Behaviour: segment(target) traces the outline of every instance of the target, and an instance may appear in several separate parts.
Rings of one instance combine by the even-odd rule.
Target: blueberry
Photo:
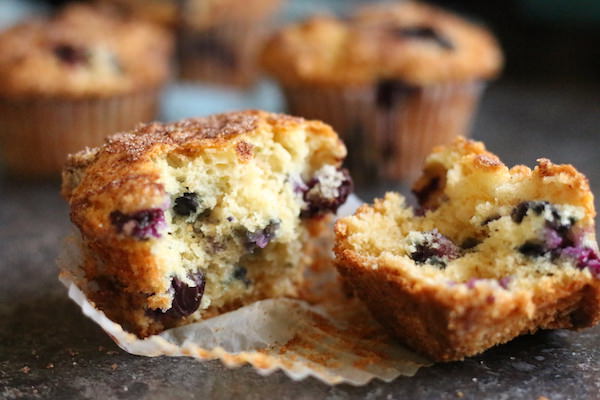
[[[237,280],[242,281],[245,285],[247,288],[251,283],[251,282],[247,276],[247,270],[245,267],[241,266],[235,266],[233,273],[233,278]]]
[[[421,264],[428,263],[437,266],[442,269],[446,267],[447,261],[455,259],[461,256],[461,250],[448,238],[435,230],[429,232],[425,232],[425,238],[422,243],[417,243],[415,247],[415,251],[410,254],[410,256],[416,263]]]
[[[280,221],[271,221],[265,228],[257,230],[253,232],[246,231],[245,236],[245,245],[247,250],[252,253],[258,248],[265,248],[274,237],[275,237],[276,233],[280,226]]]
[[[126,214],[119,211],[113,211],[109,216],[111,222],[119,233],[134,237],[140,240],[145,240],[151,237],[160,237],[159,229],[165,224],[163,209],[148,209],[129,214]]]
[[[336,197],[326,197],[321,187],[321,183],[320,178],[316,177],[307,183],[306,188],[303,194],[303,199],[306,204],[305,208],[301,211],[301,218],[310,218],[324,215],[330,212],[335,213],[340,206],[346,201],[353,189],[353,185],[352,180],[347,169],[337,169],[336,173],[341,175],[340,183],[336,189],[337,193]]]
[[[450,50],[454,49],[453,43],[447,38],[441,35],[439,32],[428,26],[413,26],[411,27],[395,27],[389,30],[391,34],[397,37],[403,38],[427,40],[434,41],[438,45],[446,50]]]
[[[544,211],[545,207],[550,205],[550,203],[546,201],[525,201],[520,203],[512,210],[511,215],[512,220],[516,223],[521,223],[529,210],[532,209],[536,215],[540,215]]]
[[[176,198],[174,203],[173,209],[175,213],[181,216],[188,216],[196,212],[198,207],[198,197],[196,193],[190,192],[186,192],[181,196]]]
[[[521,253],[527,256],[532,257],[537,257],[542,256],[548,252],[548,250],[543,243],[538,242],[534,241],[528,241],[521,245],[518,249]]]
[[[188,274],[188,278],[194,282],[194,286],[190,286],[175,277],[171,282],[171,288],[173,295],[171,306],[168,310],[164,311],[159,309],[147,310],[147,314],[155,318],[162,318],[166,317],[179,319],[192,314],[199,308],[205,289],[205,277],[202,271],[198,271]]]
[[[89,58],[89,54],[87,50],[68,44],[57,44],[53,49],[54,54],[63,62],[70,65],[74,66],[88,63]]]

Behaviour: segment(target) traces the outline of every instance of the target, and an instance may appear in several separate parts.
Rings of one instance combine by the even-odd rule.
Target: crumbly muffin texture
[[[449,146],[436,149],[427,159],[423,175],[414,186],[419,208],[409,207],[402,196],[390,192],[372,206],[363,206],[354,216],[341,219],[336,226],[336,253],[340,271],[381,322],[392,330],[406,344],[436,360],[453,360],[476,354],[496,344],[507,341],[521,334],[549,328],[584,328],[600,321],[600,258],[595,237],[593,197],[586,178],[570,165],[555,165],[545,158],[532,170],[522,165],[509,169],[494,155],[486,151],[482,143],[467,141],[461,138]]]
[[[327,86],[370,84],[379,80],[400,80],[408,84],[417,86],[469,80],[485,80],[495,77],[502,65],[502,56],[494,37],[483,28],[443,10],[417,2],[403,1],[364,6],[348,19],[343,20],[331,17],[316,17],[284,28],[270,40],[263,52],[262,59],[265,69],[286,86],[307,85]]]
[[[53,96],[68,97],[111,96],[136,90],[158,87],[168,79],[173,40],[168,33],[157,27],[141,21],[122,18],[106,9],[78,4],[68,6],[51,18],[29,20],[0,33],[0,90],[2,96],[19,97],[34,97]]]
[[[248,111],[180,121],[176,123],[143,125],[133,132],[112,136],[103,147],[85,151],[71,157],[63,176],[63,193],[70,203],[72,221],[81,231],[84,262],[78,283],[95,303],[111,318],[140,336],[146,336],[170,327],[204,319],[259,299],[295,295],[302,278],[303,267],[311,261],[311,239],[321,235],[330,214],[345,201],[351,190],[350,178],[340,165],[346,153],[344,146],[330,127],[319,122],[255,111]]]

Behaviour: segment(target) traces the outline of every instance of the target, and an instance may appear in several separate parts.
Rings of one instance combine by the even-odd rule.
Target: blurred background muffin
[[[102,3],[116,7],[123,11],[125,14],[152,22],[167,28],[172,28],[176,26],[179,16],[179,4],[182,0],[97,0],[98,3]]]
[[[122,19],[107,11],[74,3],[51,18],[29,19],[0,34],[0,144],[4,163],[11,174],[22,176],[57,176],[67,155],[85,147],[99,145],[107,135],[133,127],[137,123],[153,119],[156,115],[160,91],[168,78],[172,44],[169,35],[156,27],[143,22]]]
[[[281,6],[282,0],[188,0],[182,2],[178,49],[180,78],[187,80],[203,81],[243,87],[256,83],[259,74],[257,55],[266,35],[272,27],[272,18]]]
[[[349,18],[317,17],[286,27],[270,39],[262,55],[263,66],[278,82],[283,89],[289,110],[292,114],[323,120],[333,125],[349,147],[348,162],[354,178],[359,182],[411,180],[419,172],[424,158],[433,146],[450,142],[456,135],[468,135],[470,122],[485,82],[497,76],[502,63],[502,55],[495,40],[487,30],[452,14],[424,4],[413,2],[396,2],[371,5],[361,8]]]

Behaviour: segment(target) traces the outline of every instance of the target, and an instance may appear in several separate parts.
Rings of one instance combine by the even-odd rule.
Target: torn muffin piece
[[[71,208],[71,219],[81,233],[82,263],[75,272],[64,269],[93,302],[112,319],[140,337],[151,335],[168,328],[208,318],[260,299],[296,295],[306,265],[311,262],[311,243],[322,235],[330,217],[346,199],[352,187],[349,176],[340,166],[346,154],[345,148],[331,127],[320,122],[257,111],[247,111],[186,120],[168,124],[154,123],[140,126],[132,132],[114,135],[101,147],[72,155],[64,171],[62,191]]]
[[[486,151],[482,143],[460,139],[448,146],[437,148],[427,159],[423,175],[413,187],[421,206],[415,210],[408,206],[402,196],[391,192],[371,205],[363,205],[356,214],[337,221],[335,250],[338,270],[379,321],[411,348],[437,361],[458,360],[481,352],[494,345],[506,342],[517,336],[543,329],[578,329],[595,325],[600,319],[600,261],[595,234],[593,197],[586,178],[571,165],[555,165],[545,158],[532,170],[522,165],[509,169],[494,155]]]

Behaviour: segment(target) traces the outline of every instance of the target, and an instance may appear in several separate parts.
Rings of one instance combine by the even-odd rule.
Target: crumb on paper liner
[[[430,365],[429,361],[409,351],[393,340],[372,318],[364,306],[355,298],[345,294],[336,272],[330,262],[318,264],[307,272],[307,284],[302,292],[301,299],[267,299],[203,321],[170,329],[145,339],[140,339],[106,317],[102,311],[96,309],[74,282],[73,275],[81,256],[78,250],[78,238],[73,236],[67,239],[58,262],[61,269],[60,280],[68,289],[69,297],[81,307],[83,313],[95,322],[124,350],[132,354],[148,356],[187,356],[202,360],[218,359],[228,367],[238,367],[248,363],[261,375],[267,375],[279,369],[296,381],[312,376],[330,385],[345,383],[362,386],[375,378],[388,382],[400,376],[413,376],[421,366]],[[339,214],[351,213],[360,202],[354,196]]]

